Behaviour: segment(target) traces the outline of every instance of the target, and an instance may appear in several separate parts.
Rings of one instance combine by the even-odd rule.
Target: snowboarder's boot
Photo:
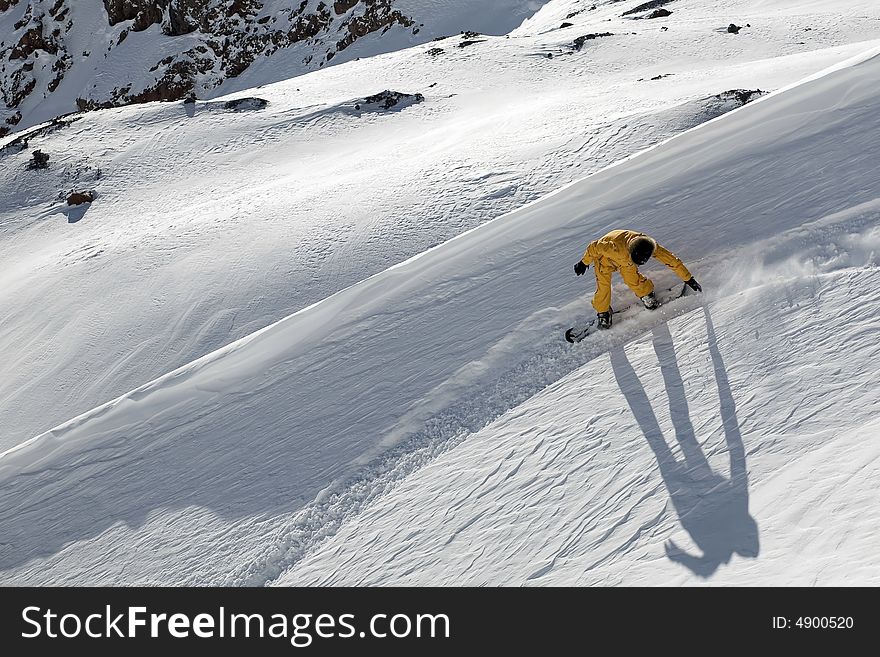
[[[650,310],[655,310],[660,306],[660,302],[656,297],[653,291],[648,294],[640,298],[646,308]]]
[[[605,312],[601,312],[597,314],[597,325],[599,329],[609,329],[612,324],[612,313],[610,310]]]

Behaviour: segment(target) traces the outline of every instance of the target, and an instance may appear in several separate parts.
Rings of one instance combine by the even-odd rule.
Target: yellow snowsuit
[[[614,230],[589,244],[582,259],[585,265],[593,265],[596,279],[596,290],[592,304],[598,313],[610,310],[611,296],[611,278],[614,271],[619,271],[625,282],[640,299],[654,290],[653,282],[642,275],[631,258],[629,249],[630,243],[637,237],[649,237],[643,233],[627,230]],[[685,282],[693,277],[679,258],[657,243],[653,256],[669,267]]]

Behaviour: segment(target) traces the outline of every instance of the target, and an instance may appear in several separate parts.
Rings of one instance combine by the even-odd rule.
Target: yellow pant
[[[611,306],[611,279],[614,271],[619,271],[625,283],[638,297],[642,297],[653,291],[654,287],[653,282],[642,275],[634,264],[621,266],[617,269],[615,265],[606,261],[600,261],[595,264],[594,271],[596,279],[596,291],[592,301],[593,308],[599,313],[608,311]]]

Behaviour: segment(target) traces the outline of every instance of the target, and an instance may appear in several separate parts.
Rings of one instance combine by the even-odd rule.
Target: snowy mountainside
[[[331,64],[398,49],[467,30],[505,35],[544,4],[537,0],[445,0],[441,3],[422,0],[199,0],[1,0],[0,5],[0,90],[5,107],[0,110],[0,135],[79,110],[161,100],[177,100],[192,94],[202,99],[225,93],[224,80],[240,78],[244,88],[288,78]],[[257,76],[249,75],[249,67],[258,60],[265,63]],[[281,50],[283,59],[272,57]]]
[[[865,49],[865,39],[880,37],[880,25],[872,2],[848,0],[844,8],[813,7],[805,14],[801,3],[726,3],[725,21],[719,21],[717,2],[682,0],[668,21],[622,19],[623,4],[602,3],[569,19],[573,26],[560,29],[541,16],[558,6],[549,2],[516,35],[473,38],[462,35],[348,63],[218,99],[191,103],[153,103],[74,115],[0,139],[0,229],[0,354],[8,366],[0,385],[0,449],[6,449],[433,246],[738,105],[736,90],[773,90]],[[385,89],[411,94],[408,101],[385,110],[363,101]],[[752,26],[735,35],[717,31],[720,24],[747,16]],[[70,207],[65,200],[75,193],[94,195],[94,202]],[[30,170],[36,151],[49,158],[47,169]],[[614,33],[579,42],[581,36]]]
[[[710,582],[827,584],[880,582],[876,561],[878,517],[872,482],[880,462],[874,435],[879,401],[871,367],[878,355],[880,195],[875,175],[880,154],[866,136],[880,128],[880,45],[859,57],[740,108],[411,258],[0,455],[0,560],[4,581],[24,583],[509,583],[696,584]],[[573,280],[571,265],[588,238],[622,222],[649,231],[684,258],[705,287],[705,295],[684,298],[572,348],[561,340],[562,328],[589,311],[582,282]],[[669,271],[650,270],[660,284],[672,284]],[[634,301],[618,286],[618,299]]]

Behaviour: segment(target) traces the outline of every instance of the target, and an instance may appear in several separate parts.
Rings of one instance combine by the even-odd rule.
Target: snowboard
[[[599,330],[596,316],[585,324],[576,325],[565,331],[565,340],[573,344],[579,342]],[[660,304],[652,310],[644,309],[649,312],[653,312],[666,303],[681,297],[685,295],[690,289],[687,284],[682,284],[680,288],[676,285],[661,291],[655,290],[655,294]],[[618,312],[612,311],[612,315],[626,313],[633,308],[642,306],[641,301],[637,304],[632,304]]]

